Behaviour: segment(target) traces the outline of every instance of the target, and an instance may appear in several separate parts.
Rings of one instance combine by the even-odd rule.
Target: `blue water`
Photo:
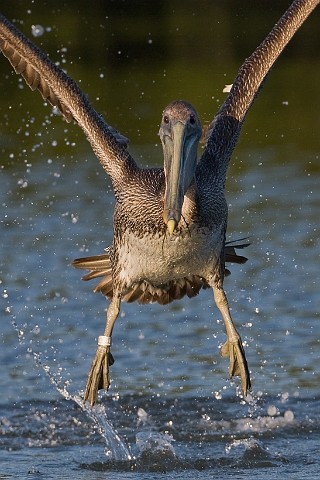
[[[84,408],[81,399],[97,336],[103,330],[106,302],[102,296],[91,292],[92,285],[80,281],[79,272],[69,267],[72,259],[84,253],[98,253],[110,242],[113,198],[107,181],[92,157],[86,161],[80,157],[67,166],[62,159],[13,169],[7,168],[1,172],[2,235],[1,252],[1,306],[2,310],[0,364],[1,404],[0,413],[0,472],[3,478],[105,478],[108,473],[118,479],[133,478],[173,478],[240,478],[254,476],[258,478],[318,478],[320,441],[319,390],[318,256],[318,206],[320,199],[317,175],[301,171],[299,162],[292,161],[289,169],[278,167],[279,179],[266,169],[261,182],[259,166],[232,179],[228,197],[233,238],[250,234],[252,244],[247,250],[249,261],[242,267],[234,266],[226,286],[234,317],[244,340],[253,383],[252,395],[243,400],[238,381],[227,380],[227,362],[219,356],[219,346],[225,339],[224,328],[210,292],[206,291],[194,299],[177,302],[165,307],[124,304],[115,328],[113,353],[116,361],[111,370],[112,384],[109,393],[103,393],[97,409]],[[284,189],[281,173],[292,188]]]
[[[319,109],[318,26],[316,17],[307,23],[272,72],[264,90],[248,116],[240,142],[233,157],[227,183],[227,198],[230,210],[228,240],[250,236],[247,264],[231,267],[232,273],[224,282],[235,322],[244,342],[253,385],[252,394],[244,400],[237,380],[227,379],[228,362],[219,356],[219,347],[225,340],[224,326],[210,290],[164,307],[123,304],[114,331],[110,391],[101,394],[94,410],[81,402],[85,381],[96,347],[96,338],[104,331],[106,300],[99,294],[92,294],[93,284],[80,281],[81,273],[70,266],[75,257],[102,253],[112,240],[112,216],[114,201],[110,183],[77,127],[62,121],[34,94],[22,87],[4,59],[0,59],[0,397],[0,479],[159,479],[306,479],[319,479],[320,412],[319,236]],[[231,83],[238,67],[276,20],[280,12],[251,5],[249,11],[235,2],[205,3],[211,13],[189,9],[189,3],[175,2],[180,8],[162,8],[153,15],[149,10],[133,12],[125,1],[120,12],[115,2],[99,3],[94,10],[87,2],[70,2],[61,9],[34,1],[31,7],[20,1],[5,6],[31,36],[30,25],[43,23],[44,34],[35,40],[81,82],[98,109],[131,140],[130,151],[146,165],[160,165],[162,161],[157,132],[162,107],[176,97],[194,102],[207,123],[223,98],[223,84]],[[205,28],[205,22],[214,18],[213,27]]]

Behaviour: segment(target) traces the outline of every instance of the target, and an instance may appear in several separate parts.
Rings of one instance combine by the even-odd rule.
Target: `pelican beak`
[[[172,235],[180,221],[183,203],[185,194],[194,176],[197,158],[197,146],[199,138],[198,132],[190,132],[188,124],[179,120],[171,125],[170,135],[166,136],[164,140],[165,171],[166,177],[166,188],[165,193],[163,217],[170,235]]]

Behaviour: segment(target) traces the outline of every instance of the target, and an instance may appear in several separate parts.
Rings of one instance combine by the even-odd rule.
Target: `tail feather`
[[[247,260],[247,258],[236,253],[236,249],[243,249],[249,246],[250,245],[249,240],[248,238],[244,238],[234,241],[230,241],[226,242],[225,247],[225,262],[230,263],[244,264]],[[244,243],[238,243],[245,241],[243,240],[247,241]]]

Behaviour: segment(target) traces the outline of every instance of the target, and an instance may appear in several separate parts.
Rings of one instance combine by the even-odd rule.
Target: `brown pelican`
[[[104,255],[75,260],[75,267],[90,269],[84,279],[103,277],[96,288],[111,300],[107,313],[105,332],[98,339],[98,347],[87,382],[84,398],[94,405],[98,389],[109,387],[109,366],[114,362],[110,350],[113,327],[119,313],[121,300],[166,303],[186,295],[190,297],[197,294],[201,288],[211,287],[226,327],[227,339],[221,350],[222,355],[230,358],[229,375],[240,375],[244,394],[250,389],[250,377],[242,342],[232,320],[223,286],[226,260],[241,262],[245,258],[237,256],[233,245],[226,245],[227,207],[224,195],[224,188],[228,164],[247,112],[269,70],[293,35],[320,1],[295,0],[266,38],[241,67],[228,96],[211,123],[205,137],[205,146],[201,158],[197,160],[197,148],[201,133],[200,121],[194,108],[186,101],[174,101],[163,111],[160,132],[164,156],[164,168],[143,169],[138,166],[128,151],[125,137],[110,127],[94,109],[76,84],[4,17],[0,15],[0,48],[15,69],[33,90],[38,89],[44,98],[60,109],[67,121],[74,120],[82,128],[101,164],[111,178],[116,199],[113,242]]]

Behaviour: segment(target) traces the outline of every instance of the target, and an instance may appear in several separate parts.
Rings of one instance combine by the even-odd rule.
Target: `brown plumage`
[[[237,245],[226,245],[225,239],[228,213],[224,193],[228,165],[246,115],[270,69],[291,38],[319,2],[315,0],[295,0],[265,39],[241,67],[228,96],[204,134],[204,147],[201,158],[197,159],[197,150],[202,131],[199,118],[194,108],[186,101],[175,101],[168,105],[163,113],[159,132],[163,148],[164,168],[141,169],[127,150],[127,139],[107,124],[91,105],[76,83],[50,61],[48,57],[4,17],[0,14],[0,48],[17,73],[21,74],[32,90],[38,89],[44,98],[60,110],[67,121],[74,120],[83,130],[103,168],[111,178],[116,200],[114,216],[114,236],[112,245],[104,255],[77,260],[75,266],[91,270],[84,279],[103,278],[96,288],[112,300],[108,308],[104,335],[99,337],[97,351],[88,377],[84,398],[94,405],[99,388],[109,388],[109,367],[113,360],[110,350],[112,331],[123,300],[147,303],[156,301],[163,304],[186,295],[192,298],[202,288],[210,287],[225,324],[227,340],[221,349],[221,354],[230,358],[229,376],[239,375],[245,395],[251,386],[249,371],[241,339],[232,320],[223,286],[225,272],[225,261],[241,262],[246,260],[236,254]]]

